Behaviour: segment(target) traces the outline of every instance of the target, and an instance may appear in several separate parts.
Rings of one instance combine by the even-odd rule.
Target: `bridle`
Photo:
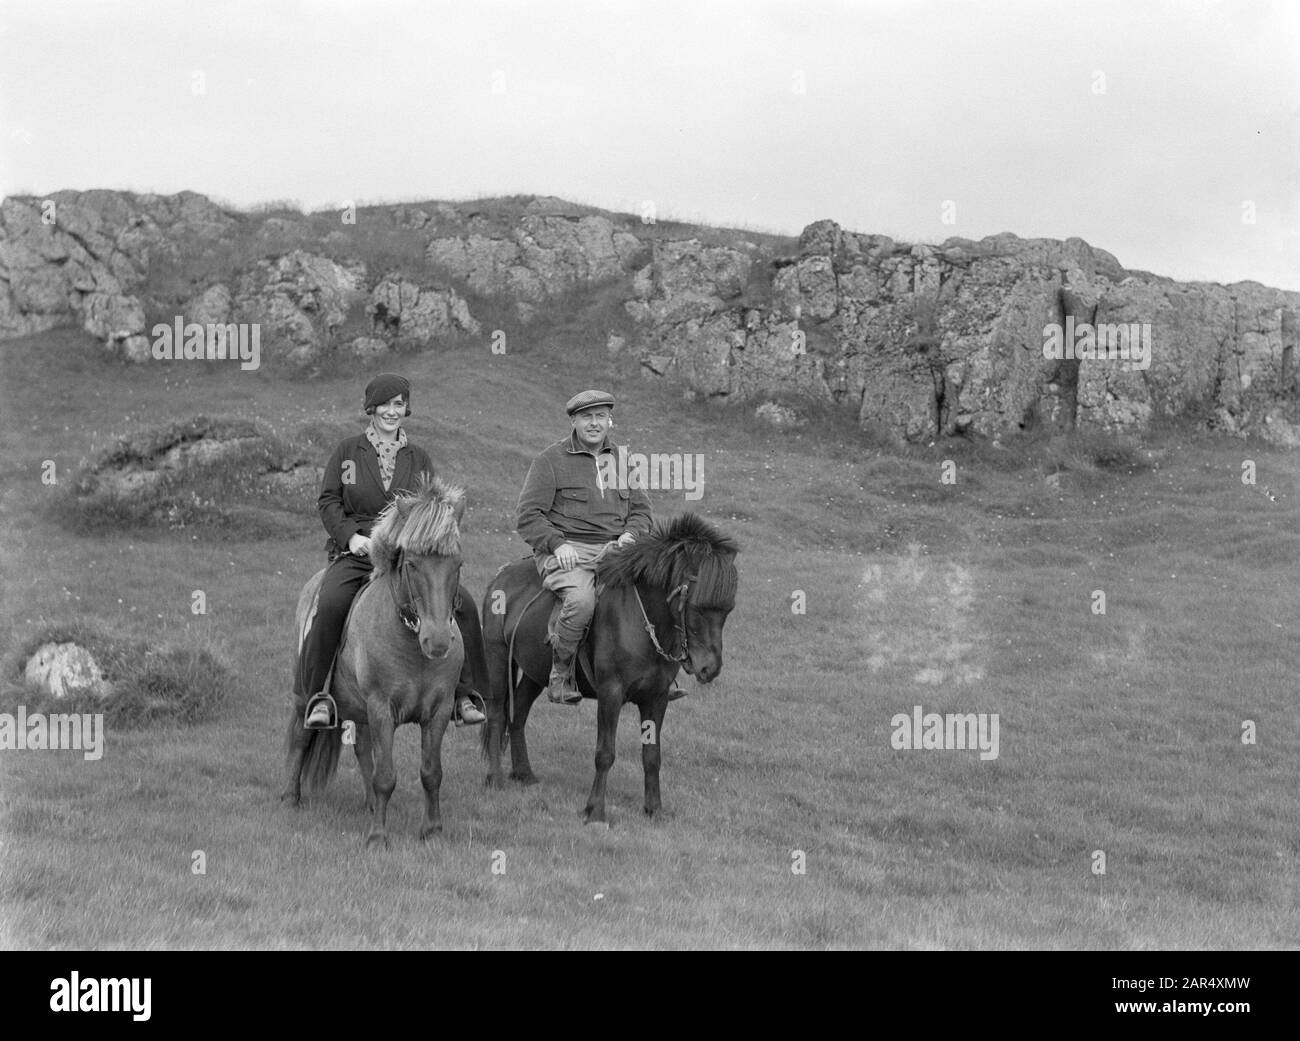
[[[403,551],[400,563],[395,572],[395,581],[389,583],[389,589],[403,624],[414,633],[418,634],[420,626],[418,610],[423,602],[412,593],[409,571],[409,563]],[[402,592],[405,603],[398,597],[397,585],[402,586]]]
[[[689,642],[685,624],[685,612],[688,600],[689,584],[696,576],[692,577],[669,592],[666,599],[671,615],[673,600],[680,600],[674,625],[677,641],[681,649],[678,654],[672,654],[664,650],[657,637],[654,625],[649,619],[635,582],[631,583],[643,618],[644,627],[655,650],[662,658],[679,666],[683,666],[689,658]]]

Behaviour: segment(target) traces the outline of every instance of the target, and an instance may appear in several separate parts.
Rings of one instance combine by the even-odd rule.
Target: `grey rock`
[[[359,297],[364,268],[341,265],[327,258],[298,249],[276,259],[260,261],[242,277],[234,301],[234,307],[243,315],[257,322],[287,344],[286,359],[296,364],[315,360],[332,341],[335,332],[342,324],[353,301]],[[264,331],[263,350],[267,344]]]
[[[56,643],[50,642],[39,646],[26,662],[24,673],[25,681],[51,694],[57,698],[87,694],[103,699],[112,696],[113,686],[98,663],[88,650],[73,642]]]
[[[372,319],[375,335],[389,337],[426,345],[453,335],[477,335],[481,330],[480,323],[472,317],[467,302],[451,289],[425,288],[408,281],[383,280],[375,287],[366,310]]]

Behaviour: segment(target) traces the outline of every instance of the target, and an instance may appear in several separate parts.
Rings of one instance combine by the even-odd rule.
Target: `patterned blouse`
[[[376,450],[378,457],[382,480],[385,491],[389,490],[393,478],[397,453],[407,444],[406,430],[399,428],[397,438],[393,440],[385,440],[377,432],[372,422],[365,431],[367,439]]]

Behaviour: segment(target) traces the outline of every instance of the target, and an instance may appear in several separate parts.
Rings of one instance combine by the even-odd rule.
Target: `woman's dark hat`
[[[404,397],[406,403],[405,416],[411,415],[410,398],[410,384],[406,378],[393,373],[380,373],[365,387],[364,410],[371,414],[375,408],[399,395]]]

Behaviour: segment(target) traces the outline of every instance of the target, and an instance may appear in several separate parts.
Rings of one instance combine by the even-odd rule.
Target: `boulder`
[[[1280,409],[1273,409],[1266,414],[1256,429],[1258,433],[1265,441],[1278,447],[1289,449],[1300,448],[1300,424],[1288,420]]]
[[[102,699],[112,695],[112,685],[89,651],[72,642],[57,643],[49,642],[38,647],[26,663],[24,676],[27,682],[59,698],[88,694]]]
[[[86,331],[103,342],[107,349],[135,361],[148,360],[148,340],[144,337],[145,315],[141,302],[133,296],[95,292],[88,294],[82,300],[82,324]],[[145,341],[144,356],[140,356],[139,346],[141,339]]]

